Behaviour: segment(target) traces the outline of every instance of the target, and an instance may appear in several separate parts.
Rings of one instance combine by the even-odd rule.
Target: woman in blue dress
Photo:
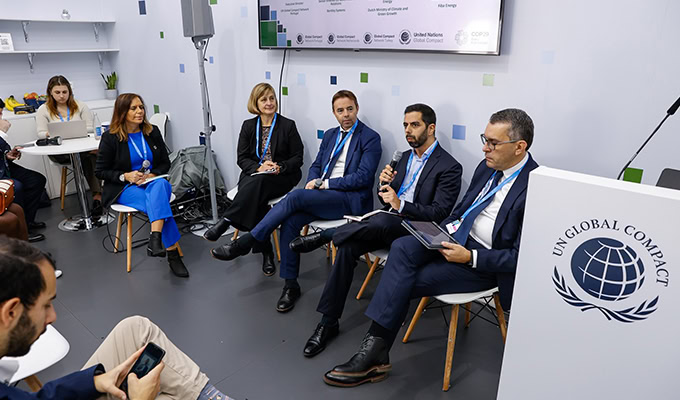
[[[170,183],[166,179],[160,178],[144,184],[149,179],[169,172],[170,162],[166,146],[158,128],[150,124],[147,119],[143,100],[139,95],[131,93],[120,94],[116,100],[109,130],[103,134],[99,148],[96,165],[96,175],[105,182],[102,197],[106,208],[115,201],[120,204],[132,207],[145,213],[151,222],[151,232],[147,252],[150,257],[167,257],[172,272],[178,277],[188,277],[189,273],[182,261],[177,244],[181,236],[171,212],[170,199],[172,192]]]

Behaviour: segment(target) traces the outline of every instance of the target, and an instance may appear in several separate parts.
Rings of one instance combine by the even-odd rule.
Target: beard
[[[31,321],[26,312],[23,312],[15,328],[10,333],[8,347],[5,356],[16,357],[24,356],[28,353],[36,335],[38,330],[36,326]]]
[[[407,141],[410,147],[415,148],[417,148],[421,146],[425,143],[427,139],[427,135],[425,134],[420,135],[422,136],[408,135],[405,137],[408,139],[412,137],[413,141]]]

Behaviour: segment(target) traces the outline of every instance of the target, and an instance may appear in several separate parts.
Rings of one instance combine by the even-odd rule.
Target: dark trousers
[[[495,274],[482,272],[462,264],[448,262],[438,251],[426,249],[417,239],[410,235],[396,240],[392,245],[386,265],[375,293],[366,311],[366,315],[381,326],[394,332],[398,331],[408,312],[409,303],[411,299],[444,294],[480,291],[490,289],[498,285]],[[466,247],[470,249],[478,249],[482,246],[470,238]]]
[[[393,241],[400,237],[408,235],[408,231],[401,226],[402,217],[380,213],[360,222],[353,222],[338,228],[333,236],[333,241],[337,248],[336,258],[318,305],[317,311],[332,318],[340,319],[345,305],[347,296],[353,280],[354,272],[359,257],[367,252],[384,248],[389,248]]]
[[[296,189],[291,192],[280,202],[270,210],[251,232],[256,241],[264,242],[274,230],[280,225],[281,260],[280,271],[280,277],[284,279],[297,279],[299,272],[299,254],[290,250],[289,243],[300,234],[302,227],[315,220],[330,220],[339,219],[343,216],[351,213],[350,206],[347,196],[344,192],[333,190]]]
[[[15,202],[23,208],[25,214],[26,222],[30,223],[35,221],[36,213],[39,207],[40,199],[42,193],[45,188],[46,182],[46,178],[40,173],[23,167],[12,162],[9,165],[10,175],[14,182],[15,192]]]
[[[268,201],[284,195],[290,191],[297,183],[294,176],[264,175],[248,176],[241,177],[238,186],[238,192],[222,217],[228,219],[235,228],[245,231],[251,231],[262,219],[266,215],[269,210]],[[253,253],[267,252],[271,252],[271,244],[268,238],[261,242],[257,242],[253,248]]]

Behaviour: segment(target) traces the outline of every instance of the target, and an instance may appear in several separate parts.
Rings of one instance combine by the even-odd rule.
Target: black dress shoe
[[[330,242],[331,241],[323,237],[321,233],[314,233],[309,235],[303,236],[299,236],[292,240],[289,244],[289,248],[293,251],[297,253],[307,253],[319,248],[319,247]]]
[[[211,255],[215,258],[224,261],[229,261],[234,259],[240,256],[248,254],[250,252],[250,248],[245,248],[242,246],[240,246],[238,240],[230,243],[216,248],[211,249]]]
[[[167,251],[167,257],[170,269],[175,276],[184,278],[185,277],[189,277],[189,273],[181,258],[177,249]]]
[[[301,292],[300,288],[284,287],[282,294],[280,298],[277,303],[276,308],[277,311],[283,313],[287,312],[293,309],[296,302],[301,296]]]
[[[44,240],[45,240],[45,236],[43,234],[39,233],[29,233],[28,238],[28,242],[32,243],[37,242]]]
[[[270,251],[270,252],[262,252],[263,257],[262,270],[264,275],[268,277],[273,276],[276,271],[276,265],[274,259],[274,253]]]
[[[151,257],[166,257],[166,250],[162,242],[162,237],[161,232],[151,232],[147,248],[147,255]]]
[[[218,240],[229,228],[231,226],[230,222],[223,218],[221,220],[206,231],[203,236],[205,239],[213,242]]]
[[[333,325],[326,325],[319,323],[311,337],[307,341],[304,348],[303,353],[305,357],[313,357],[320,353],[325,349],[328,342],[339,334],[339,324],[337,323]]]
[[[35,221],[27,223],[27,226],[28,230],[42,229],[46,228],[46,223],[44,222],[40,222]]]
[[[391,365],[389,361],[389,354],[386,341],[382,338],[366,334],[359,350],[348,362],[337,366],[332,370],[327,372],[324,377],[324,382],[330,385],[345,387],[352,387],[369,382],[377,382],[386,379],[388,373],[391,369]]]
[[[97,217],[99,217],[103,215],[103,206],[100,200],[94,200],[91,212],[92,216]]]

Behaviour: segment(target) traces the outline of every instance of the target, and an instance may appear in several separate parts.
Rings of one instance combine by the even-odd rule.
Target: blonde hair
[[[149,135],[153,129],[153,127],[146,118],[146,106],[141,96],[133,93],[125,93],[120,95],[119,95],[115,102],[109,130],[110,133],[118,136],[120,142],[127,141],[128,139],[128,133],[125,128],[126,116],[134,99],[137,98],[141,101],[145,111],[144,117],[144,121],[139,125],[144,135]]]
[[[262,113],[258,106],[258,100],[270,92],[276,97],[276,94],[273,87],[267,83],[258,83],[252,90],[248,101],[247,108],[248,112],[255,115],[259,115]],[[278,112],[278,102],[276,102],[276,112]]]

